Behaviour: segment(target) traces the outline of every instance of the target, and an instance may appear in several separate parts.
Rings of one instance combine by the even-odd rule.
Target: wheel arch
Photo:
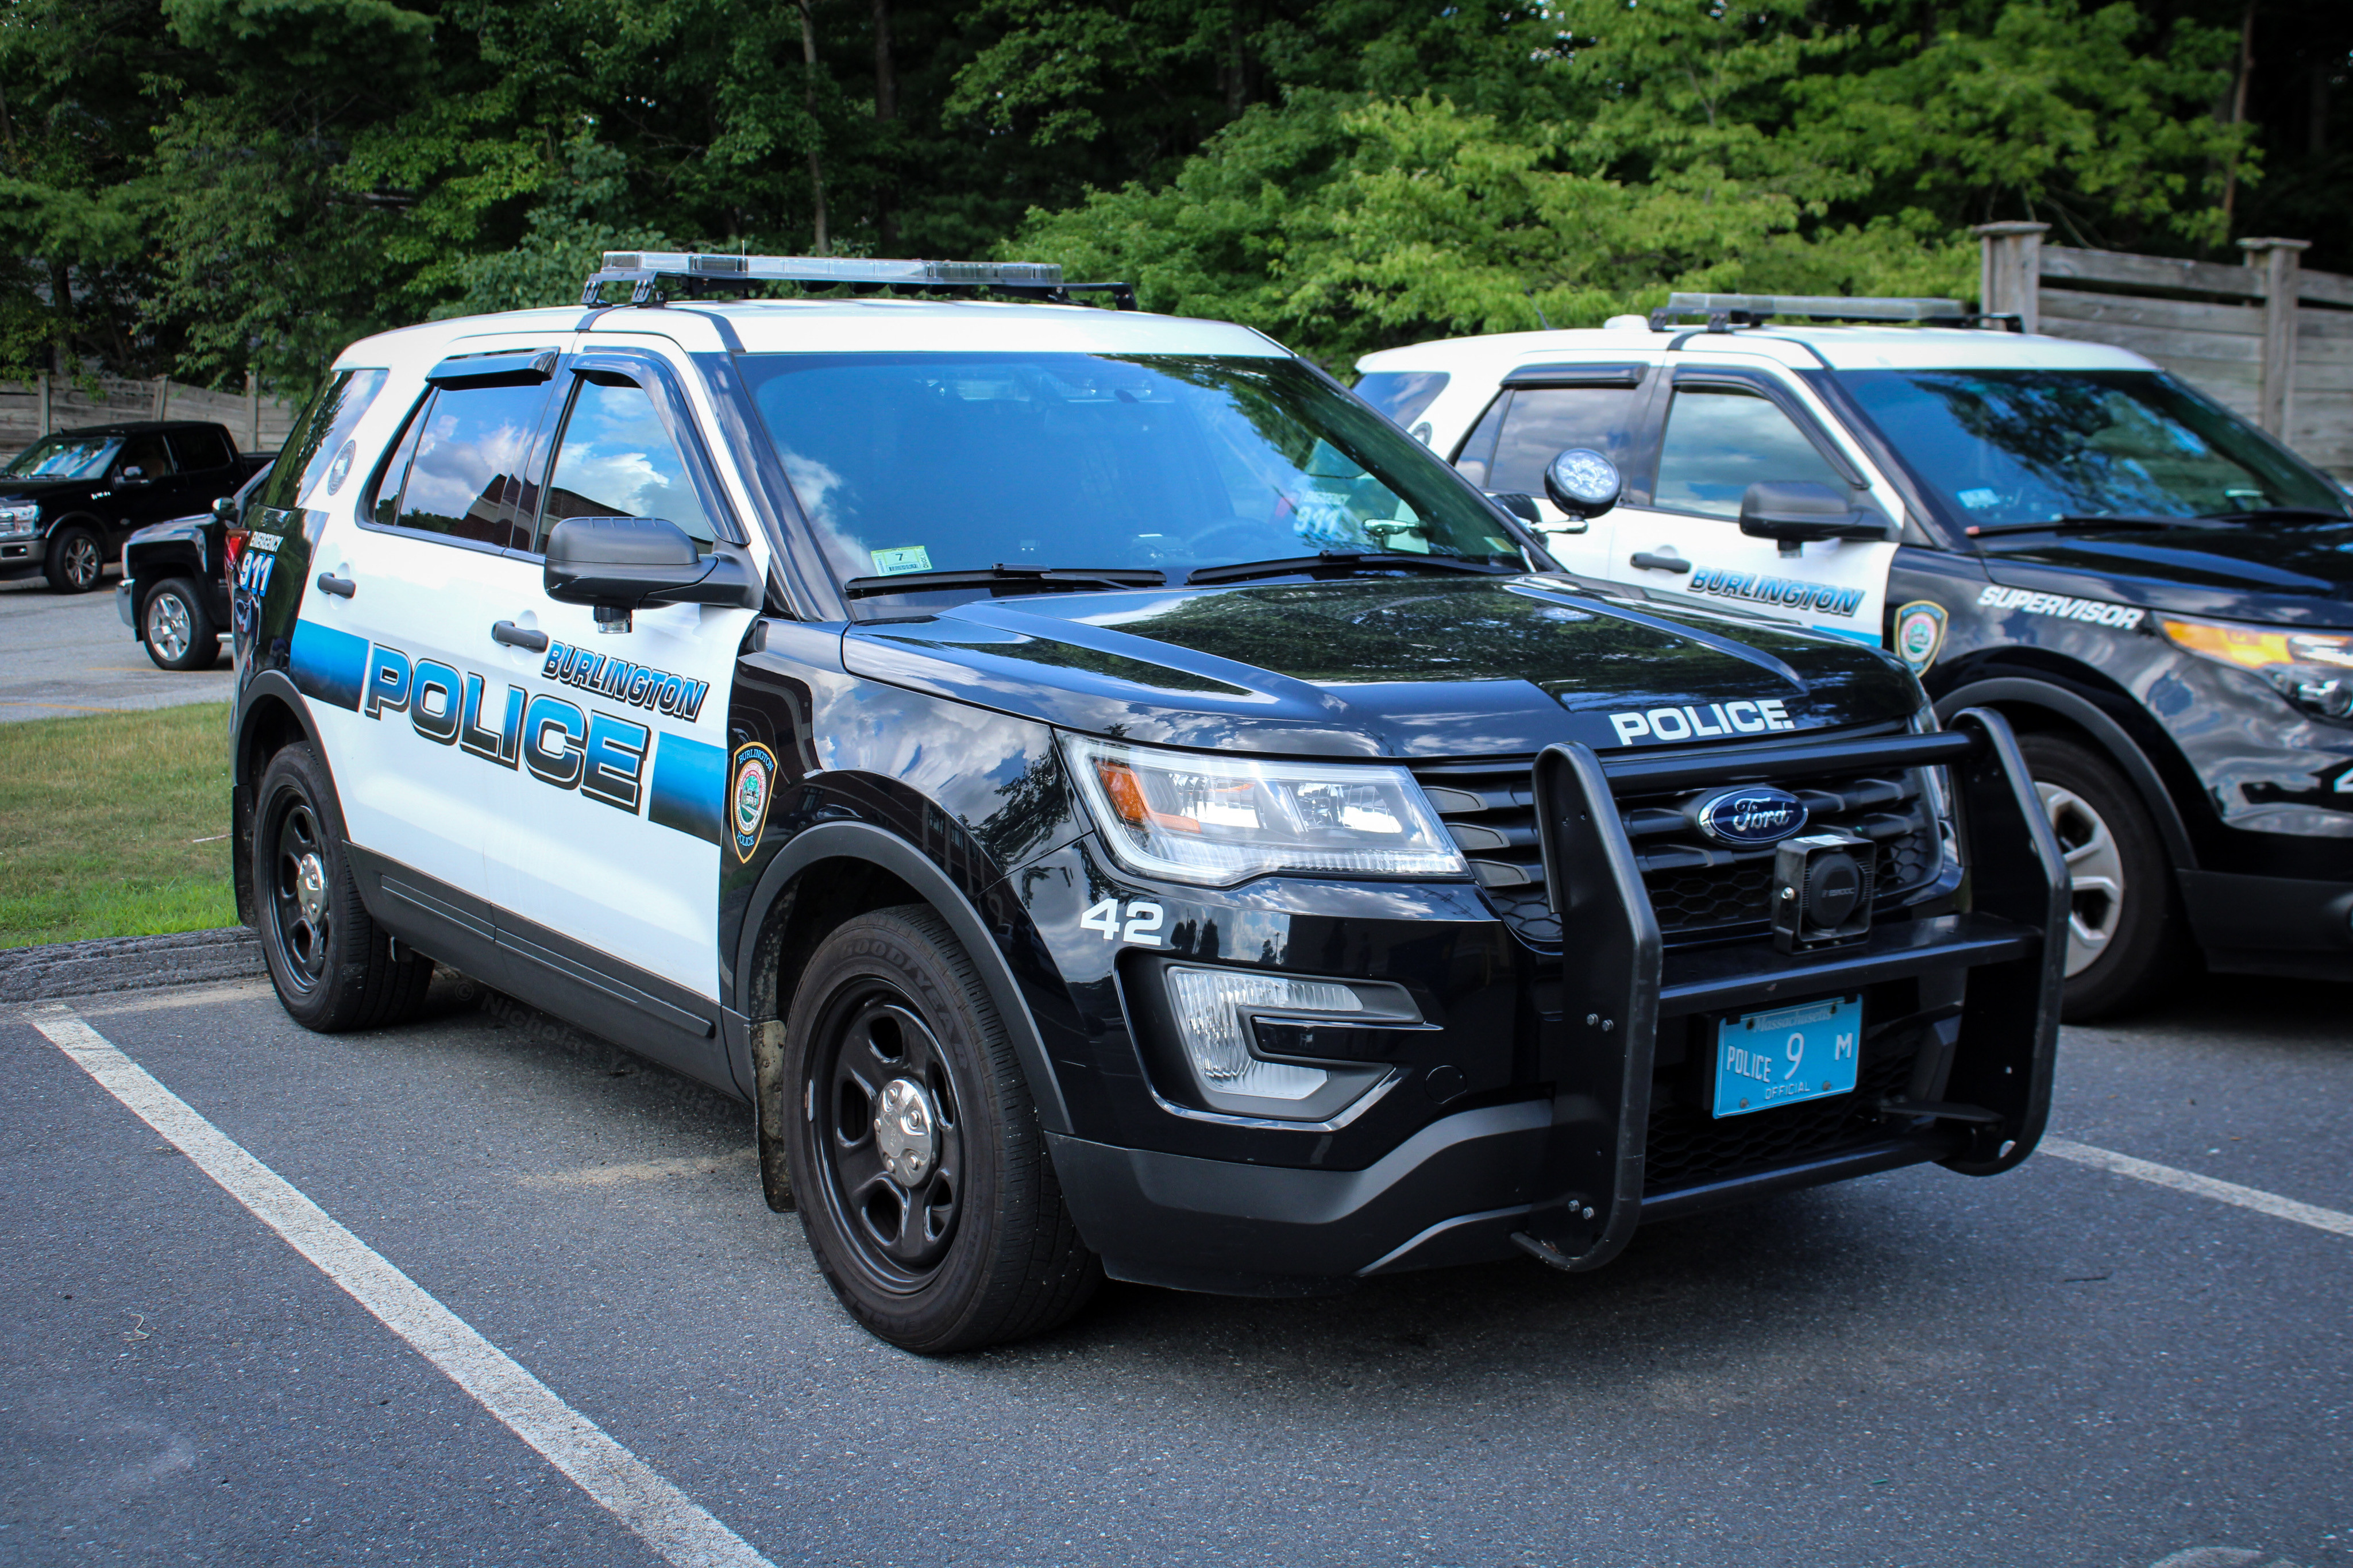
[[[2021,675],[1989,675],[1952,689],[1935,702],[1940,723],[1968,707],[1990,707],[2001,712],[2020,733],[2057,731],[2075,732],[2112,761],[2130,784],[2157,825],[2168,857],[2177,868],[2196,868],[2198,858],[2190,831],[2157,763],[2140,742],[2112,713],[2083,693],[2047,679]]]
[[[256,788],[270,758],[285,746],[299,742],[310,744],[335,795],[330,804],[338,834],[343,831],[332,761],[322,742],[305,700],[291,680],[280,670],[258,672],[240,696],[232,739],[232,848],[233,879],[240,923],[254,926],[258,916],[251,868]]]
[[[772,859],[754,888],[733,960],[735,992],[756,1031],[762,1019],[781,1018],[791,999],[787,976],[797,976],[818,942],[839,921],[872,909],[922,902],[944,919],[975,963],[1016,1049],[1043,1129],[1059,1133],[1071,1131],[1071,1118],[1041,1037],[1018,982],[976,907],[942,868],[902,837],[865,822],[835,822],[815,825],[793,837]],[[737,1068],[749,1080],[747,1063]]]

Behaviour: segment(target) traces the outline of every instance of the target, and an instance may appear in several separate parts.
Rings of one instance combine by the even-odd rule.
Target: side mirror
[[[114,481],[117,485],[137,487],[150,483],[142,467],[133,465],[119,470]]]
[[[216,522],[233,528],[238,525],[240,510],[237,495],[218,497],[211,503],[210,513]]]
[[[760,583],[740,549],[724,545],[705,556],[692,538],[672,522],[657,518],[575,517],[557,521],[546,542],[543,590],[554,601],[592,605],[598,631],[629,631],[633,611],[641,605],[695,603],[759,607]]]
[[[1544,475],[1546,493],[1556,506],[1577,525],[1563,531],[1583,531],[1585,523],[1614,508],[1622,491],[1622,477],[1613,462],[1600,453],[1583,448],[1569,448],[1559,453],[1547,466]]]
[[[1859,506],[1842,490],[1816,481],[1758,481],[1746,489],[1739,517],[1739,529],[1746,536],[1777,540],[1785,554],[1794,554],[1804,542],[1840,540],[1883,541],[1890,536],[1890,521],[1866,504]]]

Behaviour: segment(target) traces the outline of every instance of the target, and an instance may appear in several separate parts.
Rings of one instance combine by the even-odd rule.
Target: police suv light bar
[[[1650,325],[1652,331],[1670,331],[1678,318],[1701,317],[1712,330],[1757,325],[1776,317],[1819,321],[1894,323],[1915,322],[1961,325],[1994,319],[1977,315],[1955,300],[1928,298],[1781,296],[1674,292],[1665,308],[1651,312]]]
[[[633,284],[632,303],[659,304],[659,284],[665,279],[683,280],[691,294],[712,283],[747,285],[777,280],[816,285],[882,286],[918,289],[961,288],[992,289],[1035,300],[1069,304],[1071,291],[1110,291],[1120,308],[1135,308],[1132,289],[1125,283],[1068,283],[1059,264],[1023,262],[965,262],[849,258],[778,257],[696,253],[606,252],[600,268],[584,285],[583,306],[597,305],[605,284],[619,281]]]

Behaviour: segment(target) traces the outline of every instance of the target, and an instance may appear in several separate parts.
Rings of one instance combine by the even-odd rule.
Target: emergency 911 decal
[[[565,790],[714,844],[723,842],[720,796],[726,778],[723,748],[546,693],[506,683],[495,697],[489,678],[314,623],[298,621],[290,649],[290,675],[302,694],[377,721],[404,712],[419,739],[457,748],[490,764],[521,772],[551,787]],[[707,685],[613,660],[596,668],[615,670],[616,694],[657,706],[664,694],[691,687],[691,704],[699,709]]]

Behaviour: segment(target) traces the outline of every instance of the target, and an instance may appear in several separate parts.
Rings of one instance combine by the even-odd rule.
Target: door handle
[[[493,624],[491,633],[494,642],[533,652],[544,652],[551,641],[545,633],[520,627],[513,622],[502,620]]]
[[[1655,552],[1644,551],[1635,552],[1630,557],[1630,564],[1640,569],[1663,571],[1677,574],[1686,574],[1692,569],[1690,562],[1672,552]]]
[[[316,580],[316,585],[322,593],[349,599],[355,595],[355,582],[328,574],[321,574]]]

